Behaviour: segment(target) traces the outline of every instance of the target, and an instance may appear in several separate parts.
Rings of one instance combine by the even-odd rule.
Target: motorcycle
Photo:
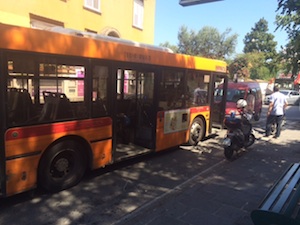
[[[252,116],[251,115],[244,112],[244,107],[241,108],[238,108],[239,112],[239,116],[238,114],[237,116],[235,112],[232,112],[230,116],[225,117],[224,122],[224,124],[227,129],[227,133],[223,141],[224,153],[224,155],[229,161],[232,157],[234,152],[237,151],[242,148],[247,148],[252,145],[255,141],[255,137],[254,132],[252,128],[252,124],[250,122]]]

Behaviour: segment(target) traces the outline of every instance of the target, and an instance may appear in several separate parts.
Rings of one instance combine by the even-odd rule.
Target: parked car
[[[262,100],[263,102],[262,96],[261,89],[258,82],[229,82],[228,84],[227,95],[226,104],[225,115],[229,116],[233,111],[237,113],[238,115],[238,111],[236,109],[236,103],[239,99],[243,99],[247,101],[247,104],[250,99],[250,95],[253,95],[254,99],[253,107],[252,110],[254,114],[254,120],[258,121],[260,118],[261,113],[262,109]],[[218,92],[222,88],[219,88],[215,90]]]
[[[280,90],[281,93],[285,95],[286,95],[287,101],[289,105],[299,105],[300,97],[300,95],[298,91],[292,90]],[[265,104],[269,104],[270,100],[270,95],[266,95],[268,96],[265,96],[264,102]]]
[[[298,92],[294,90],[280,90],[280,92],[284,94],[285,96],[286,94],[287,101],[289,105],[299,105],[300,97],[300,96],[299,92]]]
[[[266,95],[265,94],[264,100],[264,104],[267,104],[265,105],[269,104],[270,96],[270,94]]]

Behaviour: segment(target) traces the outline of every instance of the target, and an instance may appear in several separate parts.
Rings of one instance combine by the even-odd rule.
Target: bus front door
[[[215,74],[213,76],[214,82],[212,83],[213,87],[213,93],[211,104],[211,114],[212,112],[211,119],[211,123],[210,123],[213,128],[217,128],[222,129],[223,127],[223,122],[225,114],[226,102],[227,86],[228,80],[227,76],[223,75]]]

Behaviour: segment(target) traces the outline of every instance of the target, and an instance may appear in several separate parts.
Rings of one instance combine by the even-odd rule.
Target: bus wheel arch
[[[57,192],[74,186],[80,182],[86,171],[90,160],[90,153],[87,155],[83,149],[87,148],[87,145],[84,140],[79,137],[73,136],[64,137],[57,140],[48,147],[44,152],[40,160],[38,169],[37,174],[38,181],[38,185],[45,190],[51,192]]]
[[[204,138],[205,132],[205,125],[204,118],[200,117],[196,117],[191,124],[189,130],[189,136],[188,143],[195,146]]]

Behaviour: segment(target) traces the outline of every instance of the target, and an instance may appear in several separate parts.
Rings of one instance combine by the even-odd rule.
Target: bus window
[[[44,59],[45,62],[39,64],[39,99],[40,103],[44,104],[41,110],[41,114],[39,120],[40,122],[74,118],[88,118],[88,112],[85,104],[84,103],[84,86],[85,70],[84,66],[80,65],[64,63],[53,63],[54,60],[49,58],[50,59]],[[46,96],[47,98],[51,102],[46,102]],[[44,115],[46,114],[50,114],[50,117]],[[53,93],[48,95],[44,93]]]
[[[84,85],[85,69],[82,65],[60,63],[53,63],[54,59],[43,59],[44,63],[35,64],[39,59],[29,55],[24,56],[21,54],[8,54],[8,59],[7,63],[8,67],[7,90],[7,107],[8,125],[13,126],[21,124],[31,124],[43,122],[74,118],[75,113],[78,118],[84,118],[88,116],[86,108],[84,104]],[[36,64],[39,68],[36,70]]]
[[[200,72],[189,72],[187,78],[187,84],[189,92],[188,93],[188,103],[187,103],[189,107],[195,106],[208,105],[208,88],[210,80],[210,76]]]
[[[34,97],[33,99],[34,90],[33,86],[34,68],[34,62],[32,58],[28,56],[25,58],[21,56],[14,55],[8,57],[7,65],[8,65],[7,90],[7,113],[8,119],[7,123],[10,125],[15,125],[23,123],[29,120],[35,116],[35,113],[33,109]]]
[[[168,70],[164,71],[160,85],[159,96],[159,106],[161,110],[177,109],[184,108],[185,106],[185,100],[184,98],[186,89],[185,84],[184,75],[183,77],[183,72],[171,71],[172,70]]]
[[[84,87],[85,67],[78,65],[58,64],[44,63],[40,63],[39,68],[40,83],[39,87],[40,91],[40,101],[43,102],[42,93],[44,91],[56,92],[61,93],[65,93],[69,98],[71,102],[83,102],[84,98]]]
[[[108,114],[107,107],[107,86],[108,72],[108,68],[104,66],[95,66],[93,70],[93,83],[92,102],[93,100],[92,107],[92,116],[95,117],[104,116]]]

